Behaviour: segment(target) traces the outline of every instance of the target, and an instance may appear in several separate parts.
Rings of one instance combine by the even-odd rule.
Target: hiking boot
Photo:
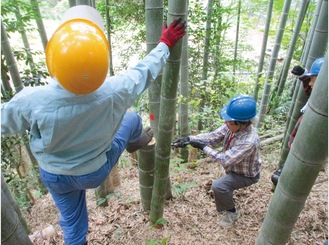
[[[236,212],[233,212],[225,211],[222,217],[222,218],[219,223],[223,228],[228,228],[232,226],[235,220],[236,221],[239,217],[239,213],[237,209]]]
[[[127,144],[126,150],[130,153],[132,153],[144,147],[145,146],[152,140],[153,136],[153,131],[151,127],[145,127],[147,128],[143,129],[142,133],[137,141],[130,143]]]
[[[282,171],[284,165],[283,165],[277,169],[273,174],[271,177],[271,180],[275,187],[277,184]]]

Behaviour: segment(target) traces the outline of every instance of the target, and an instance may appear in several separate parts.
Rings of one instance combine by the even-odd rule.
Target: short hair
[[[247,126],[251,125],[253,123],[249,120],[247,121],[234,121],[236,125]]]

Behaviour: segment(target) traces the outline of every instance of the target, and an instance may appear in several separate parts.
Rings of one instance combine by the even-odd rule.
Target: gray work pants
[[[221,211],[233,209],[235,206],[233,198],[233,194],[234,190],[235,190],[249,186],[259,181],[260,176],[259,174],[256,176],[252,178],[247,177],[231,172],[230,172],[212,182],[212,191],[213,189],[215,199],[216,207],[217,212],[221,212]]]

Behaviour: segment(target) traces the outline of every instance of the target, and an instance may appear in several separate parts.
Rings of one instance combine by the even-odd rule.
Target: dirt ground
[[[124,158],[119,165],[120,180],[121,184],[115,191],[114,195],[108,199],[109,207],[98,207],[96,204],[94,190],[88,190],[87,197],[87,202],[89,213],[89,221],[88,244],[132,244],[136,245],[151,244],[197,245],[201,244],[210,245],[254,244],[257,237],[271,199],[273,195],[272,186],[270,179],[271,173],[275,170],[279,155],[279,146],[274,144],[262,150],[263,165],[260,182],[252,186],[235,192],[235,200],[241,216],[232,228],[224,229],[219,226],[219,218],[216,213],[214,201],[209,192],[209,183],[221,174],[217,163],[208,162],[201,158],[195,168],[189,168],[187,164],[171,163],[171,179],[173,190],[177,190],[176,185],[187,187],[179,191],[173,191],[174,197],[166,202],[164,212],[165,225],[159,229],[152,227],[147,213],[143,211],[140,199],[138,172],[136,164]],[[289,240],[289,245],[305,244],[322,245],[328,233],[327,228],[328,223],[327,208],[328,204],[327,200],[328,194],[327,168],[320,174],[306,202],[304,209],[300,215]],[[41,230],[51,225],[55,227],[57,235],[47,239],[33,238],[34,244],[63,244],[62,233],[57,223],[58,213],[49,194],[39,198],[29,214],[25,216],[33,233],[36,234]]]

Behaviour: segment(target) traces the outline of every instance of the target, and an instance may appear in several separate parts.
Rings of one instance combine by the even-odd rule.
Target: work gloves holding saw
[[[206,144],[201,141],[197,140],[192,140],[188,137],[182,137],[173,142],[172,145],[173,147],[182,148],[186,147],[189,144],[195,148],[197,148],[201,150],[203,150],[206,145]]]

